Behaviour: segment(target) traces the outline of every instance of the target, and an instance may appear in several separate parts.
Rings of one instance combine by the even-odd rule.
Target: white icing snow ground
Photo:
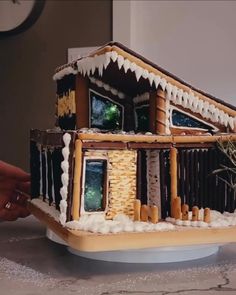
[[[222,215],[220,212],[213,210],[210,211],[211,217],[211,222],[209,223],[202,221],[203,219],[204,210],[202,209],[200,210],[199,211],[199,221],[191,221],[192,217],[192,212],[189,212],[189,220],[184,221],[184,220],[177,219],[171,218],[170,217],[166,218],[166,221],[179,226],[199,227],[203,227],[208,228],[206,227],[218,228],[227,227],[236,225],[236,210],[232,213],[224,212]]]
[[[44,212],[49,215],[54,219],[59,222],[60,212],[61,211],[56,210],[54,206],[49,206],[48,202],[44,202],[41,198],[34,198],[36,199],[32,199],[31,202],[33,204],[37,207],[41,209]]]
[[[156,224],[149,222],[140,222],[131,220],[127,215],[121,214],[117,215],[113,220],[106,220],[103,214],[87,214],[80,217],[79,221],[70,221],[65,223],[65,227],[75,230],[80,230],[103,234],[125,232],[140,232],[171,231],[175,230],[179,227],[183,226],[187,227],[210,228],[221,228],[233,226],[236,226],[236,209],[234,213],[225,212],[222,214],[216,210],[211,210],[211,222],[208,224],[203,221],[203,215],[204,211],[202,208],[199,212],[199,217],[200,221],[191,221],[191,212],[189,212],[189,220],[185,221],[181,220],[176,220],[173,218],[168,217],[165,221],[159,222]],[[31,202],[59,222],[60,211],[56,210],[54,206],[50,206],[45,202],[40,199],[33,199]]]
[[[90,215],[85,215],[80,217],[79,221],[71,221],[66,223],[66,226],[71,229],[83,230],[92,232],[105,234],[109,233],[130,232],[141,232],[162,231],[166,231],[173,230],[176,228],[173,224],[166,222],[159,222],[155,224],[147,222],[132,221],[129,217],[123,214],[119,214],[112,220],[106,220],[103,215],[95,214]]]

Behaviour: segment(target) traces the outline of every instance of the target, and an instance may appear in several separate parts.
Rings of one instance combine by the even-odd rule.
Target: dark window
[[[117,103],[116,103],[108,98],[100,95],[92,91],[90,91],[90,120],[91,120],[90,124],[91,128],[98,128],[104,130],[121,130],[123,127],[123,107]]]
[[[144,106],[137,107],[135,108],[136,116],[136,130],[139,131],[149,131],[149,106],[147,105],[142,105]]]
[[[212,130],[213,128],[210,126],[202,122],[183,113],[176,110],[173,110],[172,113],[172,122],[174,126],[183,127],[195,128],[199,128],[208,130]]]
[[[102,211],[105,209],[106,205],[106,178],[107,162],[106,160],[102,160],[98,159],[100,160],[86,160],[85,172],[84,197],[84,210],[88,212],[95,211]]]

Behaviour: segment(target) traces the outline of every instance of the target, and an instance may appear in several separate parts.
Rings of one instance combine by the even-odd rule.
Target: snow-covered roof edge
[[[121,44],[116,42],[112,42],[98,49],[87,56],[81,58],[69,64],[64,65],[56,69],[54,80],[61,80],[65,75],[81,73],[83,75],[93,75],[96,69],[98,70],[100,77],[111,61],[117,62],[119,69],[124,68],[125,73],[129,70],[135,73],[137,81],[142,77],[149,80],[150,86],[154,85],[156,89],[160,86],[163,90],[167,92],[167,97],[180,102],[184,105],[195,104],[198,113],[200,113],[204,118],[212,117],[214,122],[218,122],[226,126],[229,125],[233,131],[236,124],[236,107],[195,88],[172,74],[163,69]]]

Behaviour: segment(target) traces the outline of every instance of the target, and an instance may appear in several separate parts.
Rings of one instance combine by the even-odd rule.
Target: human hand
[[[29,194],[30,190],[30,175],[19,168],[6,163],[0,160],[0,220],[11,221],[15,220],[19,217],[25,217],[30,214],[26,207],[27,201],[27,197],[23,193]]]

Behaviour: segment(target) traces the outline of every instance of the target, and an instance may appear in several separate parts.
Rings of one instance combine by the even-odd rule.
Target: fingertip
[[[28,194],[30,194],[31,189],[31,185],[30,181],[26,181],[22,182],[23,181],[19,182],[18,182],[16,186],[16,190],[20,190],[18,191]]]
[[[11,197],[11,202],[15,204],[21,205],[21,206],[25,207],[27,206],[27,202],[29,198],[29,196],[21,193],[22,192],[15,192]]]
[[[18,204],[10,202],[8,202],[5,206],[5,207],[0,210],[0,220],[9,221],[13,221],[17,219],[19,217],[24,218],[30,215],[30,211],[24,206],[22,206]]]
[[[31,214],[29,210],[27,208],[23,207],[22,207],[20,211],[19,217],[24,218],[30,215]]]

